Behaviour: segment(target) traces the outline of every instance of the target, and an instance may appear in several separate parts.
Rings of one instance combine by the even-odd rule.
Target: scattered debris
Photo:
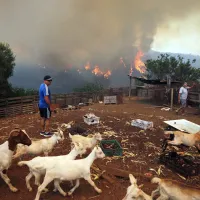
[[[105,131],[105,133],[104,131],[102,135],[104,136],[111,137],[115,136],[113,137],[118,137],[116,132],[112,131]]]
[[[135,119],[137,120],[132,120],[131,125],[137,127],[141,128],[145,130],[151,128],[153,128],[153,122],[146,121],[139,119]]]
[[[89,125],[95,124],[99,124],[100,120],[100,117],[95,116],[93,113],[90,113],[83,116],[83,118],[85,123]]]
[[[170,111],[172,109],[170,108],[166,107],[168,108],[165,107],[160,109],[162,110],[160,111]]]

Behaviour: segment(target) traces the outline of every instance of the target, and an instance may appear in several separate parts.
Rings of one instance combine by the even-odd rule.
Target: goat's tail
[[[72,138],[72,136],[69,132],[69,138]]]
[[[24,165],[27,165],[28,166],[29,161],[20,161],[19,163],[18,161],[18,166],[20,166],[20,167]]]
[[[156,177],[154,177],[151,181],[151,183],[155,183],[160,184],[161,180],[160,178]]]

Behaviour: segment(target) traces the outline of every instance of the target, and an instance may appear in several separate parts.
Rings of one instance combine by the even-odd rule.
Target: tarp
[[[163,81],[156,79],[158,80],[150,80],[142,78],[135,77],[131,77],[138,80],[144,83],[154,85],[167,85],[167,81]],[[171,81],[171,84],[180,83],[182,82],[176,81]]]

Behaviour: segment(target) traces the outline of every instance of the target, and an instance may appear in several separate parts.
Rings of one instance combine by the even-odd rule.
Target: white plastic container
[[[153,128],[153,122],[146,121],[139,119],[135,119],[137,120],[132,120],[131,125],[145,130],[151,128]]]
[[[100,120],[100,117],[98,117],[91,113],[84,115],[83,118],[84,122],[89,125],[95,124],[99,124]]]

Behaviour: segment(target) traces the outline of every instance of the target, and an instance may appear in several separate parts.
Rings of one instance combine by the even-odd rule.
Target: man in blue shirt
[[[51,94],[50,90],[48,86],[50,86],[52,81],[52,80],[51,76],[47,75],[44,78],[44,82],[40,85],[39,92],[39,105],[40,115],[42,119],[41,120],[42,131],[41,131],[40,135],[47,137],[52,135],[49,130],[49,125],[51,114]]]

